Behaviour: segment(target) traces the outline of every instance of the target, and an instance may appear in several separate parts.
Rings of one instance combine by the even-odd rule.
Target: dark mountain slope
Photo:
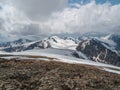
[[[83,53],[92,60],[104,63],[115,65],[120,66],[120,56],[115,52],[111,50],[106,47],[107,44],[100,41],[96,39],[92,39],[88,40],[85,40],[80,43],[79,44],[77,48],[76,47],[77,51],[81,51]]]

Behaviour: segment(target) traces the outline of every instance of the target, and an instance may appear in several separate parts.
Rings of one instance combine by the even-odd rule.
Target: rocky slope
[[[120,56],[115,52],[106,47],[107,45],[109,48],[109,44],[108,44],[104,42],[102,42],[96,39],[88,39],[90,40],[85,40],[79,43],[78,47],[77,48],[76,47],[77,51],[81,51],[83,53],[88,57],[89,57],[89,59],[100,62],[114,65],[119,66],[120,66]]]

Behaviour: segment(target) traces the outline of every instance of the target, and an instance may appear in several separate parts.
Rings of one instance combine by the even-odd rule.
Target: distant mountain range
[[[35,41],[30,40],[26,39],[21,39],[10,42],[5,42],[0,44],[1,50],[1,51],[10,52],[19,52],[28,50],[41,49],[51,48],[56,49],[64,50],[72,50],[72,53],[71,53],[73,57],[79,58],[92,60],[96,62],[98,62],[110,64],[118,66],[120,66],[120,35],[114,34],[104,36],[100,35],[97,38],[97,34],[92,34],[91,36],[86,34],[86,35],[81,36],[77,38],[71,37],[65,37],[59,38],[61,37],[55,36],[47,37],[41,40]]]

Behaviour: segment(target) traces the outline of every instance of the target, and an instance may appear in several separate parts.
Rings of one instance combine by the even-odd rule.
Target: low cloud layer
[[[69,1],[65,0],[51,0],[53,1],[47,0],[27,0],[23,1],[19,0],[11,0],[11,3],[10,1],[1,3],[0,16],[0,38],[3,39],[11,38],[12,39],[24,36],[35,35],[33,36],[38,36],[42,34],[48,35],[49,34],[53,34],[70,33],[74,33],[79,32],[77,33],[96,32],[112,32],[112,33],[120,31],[120,4],[116,5],[112,5],[109,3],[101,4],[97,4],[93,1],[87,4],[83,5],[77,4],[71,7],[66,3]],[[1,0],[1,2],[3,1],[5,0]]]

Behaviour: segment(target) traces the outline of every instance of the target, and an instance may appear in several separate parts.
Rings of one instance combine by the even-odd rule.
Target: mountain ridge
[[[78,58],[87,59],[94,60],[92,61],[98,62],[110,64],[118,66],[120,66],[120,49],[118,47],[120,46],[119,43],[119,39],[120,41],[119,35],[111,34],[113,35],[109,35],[102,37],[90,37],[89,35],[88,39],[86,36],[86,39],[77,39],[73,37],[65,37],[61,38],[57,36],[55,36],[47,37],[41,40],[36,41],[26,40],[21,40],[23,39],[16,40],[10,43],[14,43],[17,45],[11,44],[9,44],[11,45],[6,47],[6,46],[1,49],[2,51],[11,52],[19,52],[28,50],[41,49],[54,48],[54,50],[60,49],[61,51],[70,50],[71,56]],[[16,42],[18,43],[15,43]]]

